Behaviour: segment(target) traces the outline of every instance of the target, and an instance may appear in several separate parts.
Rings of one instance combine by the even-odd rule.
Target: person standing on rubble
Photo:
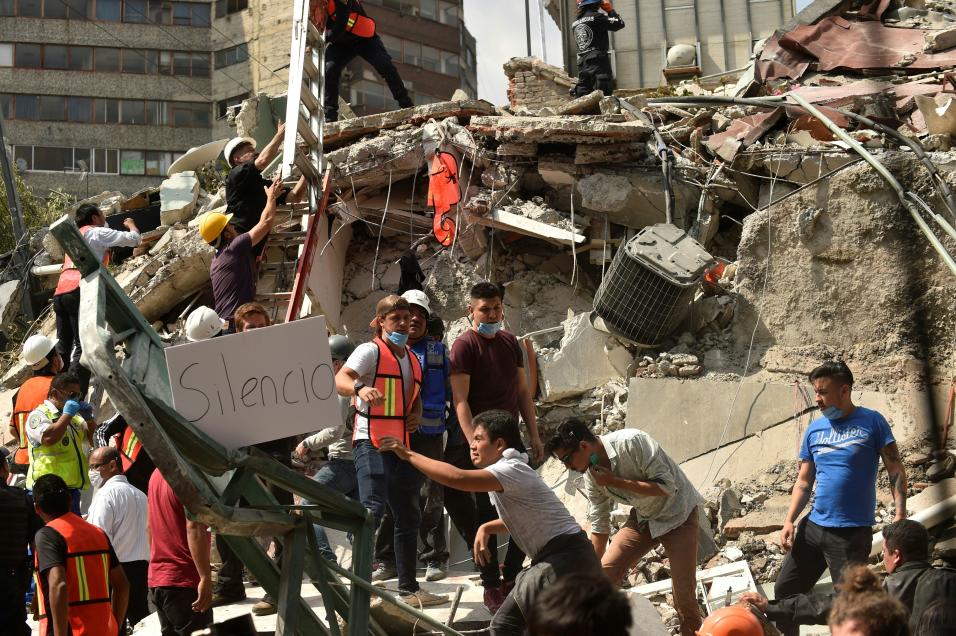
[[[263,178],[262,171],[266,169],[279,153],[285,132],[285,123],[279,123],[275,137],[257,154],[255,140],[247,137],[238,137],[230,140],[225,147],[223,153],[230,170],[225,182],[226,200],[226,212],[232,215],[231,223],[239,234],[251,231],[259,221],[261,214],[267,203],[266,191],[273,183]],[[305,194],[306,179],[303,175],[291,191],[283,187],[276,196],[278,204],[291,204],[302,200]],[[253,254],[258,257],[265,245],[264,241],[254,245]]]
[[[353,455],[361,503],[374,514],[376,524],[380,524],[387,505],[394,515],[394,545],[399,593],[402,600],[415,608],[448,603],[447,597],[432,594],[420,587],[416,579],[416,561],[417,541],[421,520],[419,494],[424,478],[416,469],[393,454],[379,452],[384,437],[398,437],[408,443],[408,435],[420,426],[422,410],[421,389],[423,373],[417,357],[408,345],[410,314],[409,301],[397,295],[389,295],[379,301],[371,326],[376,334],[373,341],[358,346],[335,376],[337,393],[352,398],[355,409],[353,429]]]
[[[606,574],[614,584],[619,585],[627,571],[652,549],[662,544],[669,560],[675,606],[682,636],[694,636],[702,621],[696,595],[696,570],[699,527],[697,506],[704,501],[684,473],[650,435],[638,429],[627,429],[596,437],[582,419],[570,418],[561,424],[546,446],[547,452],[560,461],[571,471],[584,474],[584,493],[588,500],[588,517],[591,527],[591,541]],[[629,516],[608,547],[611,507],[615,501],[631,507]]]
[[[325,80],[324,114],[326,122],[336,122],[338,115],[339,85],[341,75],[347,64],[357,56],[367,61],[385,81],[400,108],[413,107],[413,102],[376,29],[375,21],[367,15],[360,0],[327,0],[328,17],[326,25]]]
[[[872,543],[872,526],[875,520],[877,468],[881,456],[886,468],[896,508],[894,522],[906,518],[907,479],[890,426],[880,412],[853,405],[851,393],[854,380],[852,372],[843,361],[829,361],[815,368],[809,375],[822,416],[811,423],[805,433],[799,454],[800,466],[781,534],[781,546],[787,553],[775,585],[775,598],[783,599],[810,591],[827,567],[834,582],[840,581],[844,567],[854,563],[866,563]],[[784,636],[796,636],[799,626],[783,619],[776,624]],[[815,498],[810,513],[797,523],[797,518],[808,502],[816,482]]]
[[[79,288],[81,277],[70,256],[66,255],[54,294],[53,307],[56,318],[57,350],[64,362],[70,361],[68,369],[80,379],[80,395],[85,396],[88,389],[91,373],[79,363],[82,351],[79,330],[80,292]],[[141,244],[141,235],[132,218],[123,219],[127,232],[107,228],[105,214],[94,204],[82,204],[75,213],[75,224],[96,258],[105,265],[109,265],[109,248],[114,247],[135,247]]]
[[[256,287],[256,270],[253,254],[254,247],[262,243],[270,232],[275,219],[277,200],[281,187],[281,180],[277,177],[266,191],[267,200],[260,212],[259,222],[249,231],[240,233],[236,226],[232,224],[233,215],[224,213],[227,208],[218,208],[205,214],[199,221],[198,230],[204,241],[217,249],[210,268],[210,275],[214,298],[215,312],[230,324],[226,334],[235,332],[234,315],[238,307],[255,299]]]
[[[446,412],[450,397],[448,356],[443,343],[429,337],[427,327],[430,314],[429,297],[422,291],[413,288],[401,295],[410,305],[410,317],[408,343],[411,350],[417,357],[423,371],[421,394],[422,404],[422,420],[417,430],[409,434],[410,449],[432,459],[442,460],[444,452]],[[421,491],[422,517],[420,532],[423,548],[420,559],[426,563],[426,581],[438,581],[446,577],[448,554],[444,529],[441,524],[443,507],[442,486],[430,479],[426,479]],[[387,509],[376,542],[376,557],[380,566],[373,573],[372,580],[384,580],[395,576],[392,514]]]
[[[574,98],[585,96],[596,90],[601,90],[607,97],[613,93],[613,76],[609,54],[610,44],[609,33],[618,31],[624,28],[625,24],[613,7],[612,3],[606,0],[577,0],[577,20],[571,25],[578,51],[577,60],[579,71],[578,82],[571,90],[571,94]]]
[[[9,427],[10,433],[18,442],[18,447],[12,458],[11,471],[16,475],[26,475],[29,466],[30,446],[26,431],[26,421],[31,412],[43,403],[49,394],[50,386],[55,375],[63,370],[63,359],[56,350],[57,340],[49,338],[41,334],[35,334],[27,339],[24,343],[20,359],[29,366],[33,373],[15,392],[13,398],[13,408]]]
[[[487,410],[505,410],[517,420],[519,414],[526,424],[531,444],[531,459],[536,462],[544,461],[543,448],[538,432],[535,409],[523,366],[523,355],[516,337],[504,329],[503,294],[498,285],[482,281],[471,288],[468,306],[471,328],[458,337],[452,347],[450,381],[455,409],[463,437],[460,443],[449,442],[445,455],[446,461],[459,468],[472,469],[469,447],[473,436],[473,418]],[[509,543],[503,569],[499,570],[495,537],[491,536],[491,556],[481,569],[485,605],[493,614],[501,606],[522,566],[525,556],[515,542]],[[445,487],[445,504],[452,519],[466,519],[471,515],[475,520],[474,527],[498,518],[487,494],[482,492],[466,493]]]

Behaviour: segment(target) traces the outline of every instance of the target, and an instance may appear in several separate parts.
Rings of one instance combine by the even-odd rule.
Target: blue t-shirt
[[[821,417],[813,421],[806,432],[799,455],[800,459],[813,461],[816,471],[815,499],[808,519],[821,526],[842,528],[873,526],[876,501],[876,479],[881,450],[895,440],[886,419],[876,411],[858,406],[851,414],[838,420],[831,420]]]

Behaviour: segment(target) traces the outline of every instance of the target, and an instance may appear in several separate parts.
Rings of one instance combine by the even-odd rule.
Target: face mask
[[[589,460],[589,465],[592,467],[597,466],[599,463],[599,458],[598,454],[595,452],[590,455]]]
[[[821,410],[824,417],[830,420],[836,420],[841,418],[845,415],[840,409],[834,406],[829,406]]]
[[[386,338],[393,344],[399,347],[405,347],[408,339],[408,335],[406,333],[392,332],[390,333],[386,333]]]
[[[478,333],[482,335],[495,335],[503,326],[503,321],[492,323],[479,323],[477,329]]]
[[[88,473],[90,482],[93,489],[97,489],[102,485],[103,481],[101,476],[97,469],[89,469]]]

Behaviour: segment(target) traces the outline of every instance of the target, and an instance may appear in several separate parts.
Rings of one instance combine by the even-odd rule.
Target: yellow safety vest
[[[88,444],[86,421],[76,414],[71,420],[62,438],[54,445],[47,445],[30,443],[30,465],[27,476],[26,487],[31,490],[36,479],[45,474],[55,474],[61,477],[69,488],[82,490],[89,486],[87,448]],[[32,411],[27,421],[27,429],[38,427],[44,418],[56,423],[61,414],[48,400]]]

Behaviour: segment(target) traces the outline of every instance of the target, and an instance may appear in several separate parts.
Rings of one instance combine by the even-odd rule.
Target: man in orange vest
[[[407,344],[410,321],[410,306],[406,299],[394,294],[379,300],[376,309],[376,316],[370,325],[376,334],[372,342],[359,344],[336,375],[336,390],[341,396],[352,397],[356,412],[353,423],[353,456],[360,500],[373,514],[378,525],[388,505],[394,517],[394,548],[400,597],[415,608],[448,603],[447,597],[434,595],[420,588],[416,578],[417,539],[421,521],[419,494],[424,478],[421,473],[391,453],[381,453],[377,450],[383,438],[390,437],[409,443],[408,434],[418,429],[422,412],[420,393],[423,372],[417,357]]]
[[[33,491],[36,511],[46,524],[35,535],[36,552],[35,556],[38,602],[40,609],[40,636],[101,636],[117,636],[125,618],[129,590],[127,579],[105,532],[70,512],[71,496],[65,482],[58,475],[48,474],[37,479]]]
[[[338,114],[339,84],[342,71],[358,55],[369,63],[386,82],[400,109],[414,106],[411,98],[381,39],[376,32],[376,22],[368,16],[359,0],[328,0],[328,16],[325,35],[328,44],[325,55],[325,96],[324,109],[326,122],[336,122]]]
[[[56,350],[57,340],[36,333],[25,341],[21,355],[21,360],[30,366],[34,375],[27,379],[13,395],[13,409],[9,426],[10,434],[18,440],[18,447],[13,457],[11,470],[15,474],[26,475],[29,465],[29,443],[26,432],[26,421],[32,411],[42,404],[48,396],[53,377],[63,369],[63,360]]]
[[[67,255],[54,293],[53,306],[56,317],[57,349],[64,362],[69,361],[69,370],[80,378],[81,386],[81,395],[85,397],[89,384],[90,372],[80,365],[81,347],[79,333],[80,271],[73,266],[71,258]],[[109,265],[109,248],[114,247],[134,247],[139,245],[141,241],[140,233],[132,219],[128,218],[122,222],[128,231],[124,232],[106,227],[105,215],[94,204],[83,204],[76,210],[75,223],[83,237],[95,255],[105,265]]]

